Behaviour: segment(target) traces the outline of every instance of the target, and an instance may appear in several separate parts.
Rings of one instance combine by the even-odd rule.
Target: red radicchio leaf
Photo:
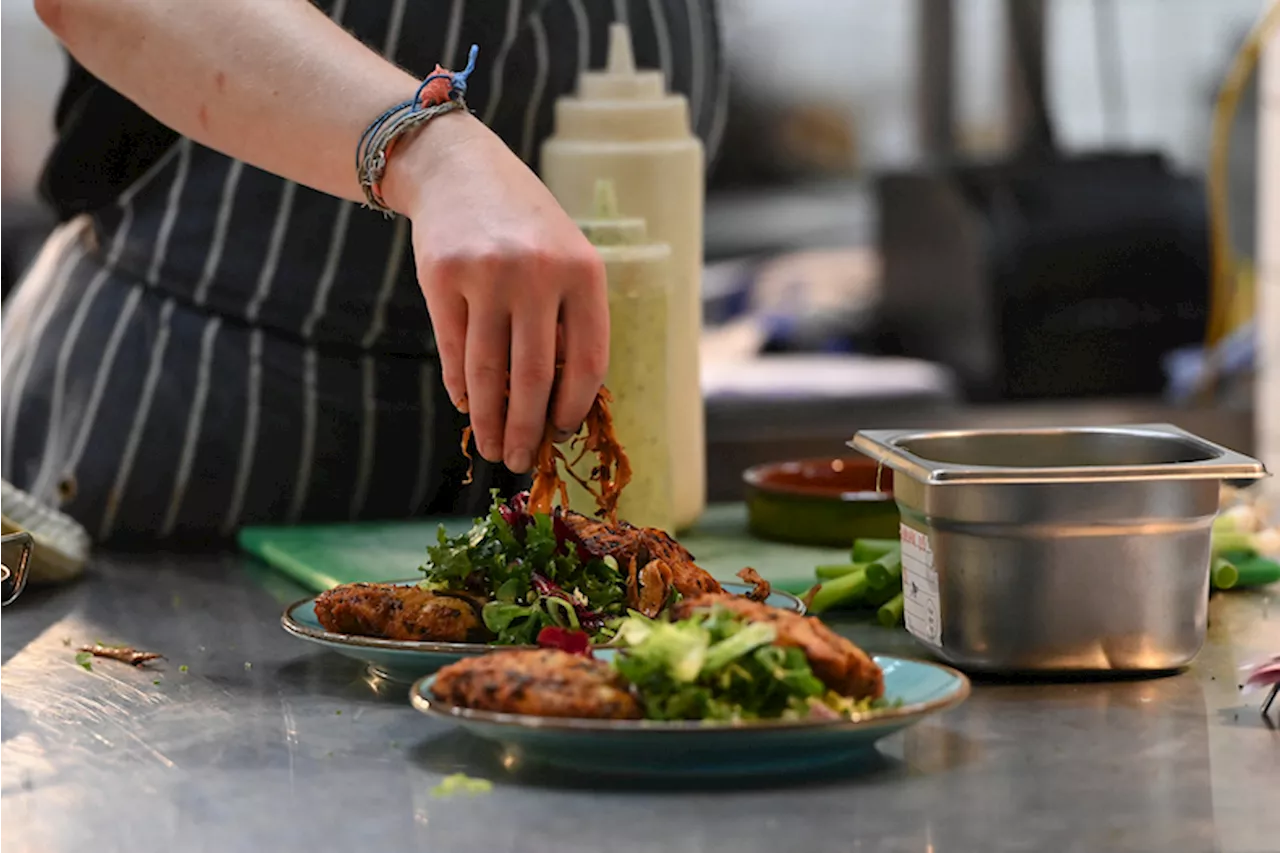
[[[541,629],[537,637],[537,645],[544,648],[554,648],[573,654],[589,658],[593,657],[589,637],[585,632],[553,626],[548,626]]]
[[[570,544],[574,545],[578,558],[584,563],[589,562],[593,555],[587,549],[570,526],[564,519],[561,507],[556,507],[553,511],[552,517],[553,525],[553,532],[559,545],[563,548]]]
[[[573,607],[582,628],[589,630],[597,630],[604,625],[605,617],[601,614],[591,610],[583,605],[556,583],[538,572],[531,572],[531,583],[535,591],[540,595],[546,597],[555,597],[567,602]]]

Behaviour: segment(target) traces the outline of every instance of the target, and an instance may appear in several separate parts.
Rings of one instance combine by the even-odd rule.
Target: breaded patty
[[[870,656],[847,639],[837,634],[818,619],[779,609],[741,597],[724,595],[709,595],[683,600],[676,605],[674,617],[678,619],[687,618],[699,610],[720,606],[750,621],[772,623],[777,630],[776,645],[800,648],[804,652],[815,675],[834,691],[853,698],[880,698],[884,692],[883,672]]]
[[[657,528],[638,528],[624,522],[615,525],[571,511],[565,511],[562,519],[589,554],[596,557],[612,556],[622,568],[634,562],[638,570],[656,562],[662,563],[663,588],[651,591],[647,598],[666,600],[668,587],[674,588],[685,597],[722,592],[722,587],[708,572],[696,565],[690,552],[667,533]],[[628,606],[643,610],[639,586],[633,584],[628,597]]]
[[[625,682],[607,663],[556,649],[502,651],[463,659],[438,670],[432,691],[442,701],[477,710],[566,718],[639,719],[642,715],[641,708]]]
[[[354,583],[339,586],[320,595],[315,602],[316,617],[323,627],[334,632],[395,640],[449,642],[484,642],[491,637],[480,615],[480,602],[463,594],[433,592],[416,587],[390,584]]]

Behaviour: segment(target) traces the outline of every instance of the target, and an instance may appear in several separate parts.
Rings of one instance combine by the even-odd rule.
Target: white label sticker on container
[[[904,594],[904,620],[908,631],[923,641],[938,647],[942,647],[942,629],[938,577],[928,536],[901,523],[900,528],[902,571]]]

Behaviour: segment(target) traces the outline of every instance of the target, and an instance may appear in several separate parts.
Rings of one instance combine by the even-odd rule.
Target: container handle
[[[29,573],[30,560],[34,545],[34,541],[30,533],[22,531],[0,536],[0,546],[21,545],[17,566],[11,569],[7,562],[0,563],[0,606],[6,606],[13,602],[22,592],[26,585]]]

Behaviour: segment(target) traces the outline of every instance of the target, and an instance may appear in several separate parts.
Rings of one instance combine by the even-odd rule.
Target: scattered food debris
[[[137,650],[123,645],[109,646],[99,642],[92,646],[81,647],[77,656],[78,663],[82,655],[107,658],[136,666],[140,666],[150,661],[162,658],[162,654]]]
[[[491,793],[493,785],[489,780],[470,777],[462,773],[457,773],[446,777],[430,791],[431,796],[445,798],[458,795],[472,796]]]
[[[338,709],[340,710],[335,710],[335,715],[342,715],[342,710]]]
[[[184,664],[179,666],[179,671],[182,673],[187,673],[189,669],[189,667],[188,666]]]
[[[252,663],[247,661],[244,664],[244,668],[246,671],[252,669]]]
[[[152,681],[153,685],[158,686],[162,683],[160,679],[156,679]]]
[[[75,656],[75,662],[87,671],[92,671],[92,659],[93,655],[89,652],[85,651],[80,651]]]
[[[63,637],[62,640],[62,644],[67,647],[71,646],[72,640],[70,637]]]

